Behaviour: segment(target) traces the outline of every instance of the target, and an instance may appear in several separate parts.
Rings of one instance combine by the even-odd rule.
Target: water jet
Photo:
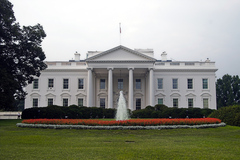
[[[122,120],[128,120],[129,118],[129,116],[127,108],[125,99],[123,95],[123,91],[120,91],[120,93],[118,103],[117,112],[115,116],[115,118],[117,121]]]

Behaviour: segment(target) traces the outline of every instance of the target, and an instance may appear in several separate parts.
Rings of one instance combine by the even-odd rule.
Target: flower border
[[[33,119],[23,120],[22,123],[31,124],[43,124],[62,125],[78,125],[97,126],[152,126],[171,125],[193,125],[212,124],[216,124],[221,123],[221,119],[211,118],[186,118],[174,119],[161,118],[157,119],[139,119],[119,120],[120,121],[113,120],[93,119]]]

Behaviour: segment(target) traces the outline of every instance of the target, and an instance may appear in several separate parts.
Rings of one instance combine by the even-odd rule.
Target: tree
[[[40,71],[45,69],[47,67],[43,60],[45,59],[45,55],[41,47],[41,42],[46,36],[42,26],[38,24],[34,26],[26,26],[20,27],[19,23],[17,23],[12,9],[13,5],[7,0],[0,0],[0,109],[9,110],[13,110],[13,102],[16,100],[25,99],[26,93],[23,88],[28,84],[32,82],[34,77],[40,76]]]
[[[218,109],[222,107],[229,106],[236,104],[240,104],[240,80],[238,75],[234,76],[231,76],[227,74],[223,76],[221,80],[220,78],[217,80],[216,87],[217,105]]]

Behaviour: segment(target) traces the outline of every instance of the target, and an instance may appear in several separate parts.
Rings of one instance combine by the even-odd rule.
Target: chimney
[[[164,51],[161,55],[162,61],[167,61],[167,53]]]
[[[73,54],[75,55],[75,61],[80,61],[80,53],[75,52],[77,53]]]

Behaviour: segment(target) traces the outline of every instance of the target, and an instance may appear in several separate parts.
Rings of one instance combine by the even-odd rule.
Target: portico
[[[154,105],[154,93],[153,89],[154,83],[153,72],[155,59],[149,56],[133,50],[131,50],[123,46],[119,46],[112,49],[98,54],[88,58],[86,60],[88,67],[92,68],[95,75],[96,82],[96,86],[94,91],[90,90],[88,92],[92,95],[88,95],[88,106],[91,107],[91,103],[92,99],[91,97],[95,97],[95,105],[98,106],[98,103],[105,103],[105,108],[116,108],[117,103],[117,99],[119,95],[119,91],[122,90],[128,105],[128,108],[132,110],[136,109],[136,102],[139,106],[138,107],[149,105]],[[101,82],[100,81],[107,83],[106,87],[98,88]],[[93,80],[88,78],[89,85],[93,84]],[[88,70],[88,77],[91,78],[92,72]],[[121,82],[123,88],[119,87]],[[90,86],[88,89],[92,89]],[[146,94],[150,92],[152,94]],[[107,68],[104,66],[108,66]]]
[[[136,99],[138,99],[138,104],[140,108],[147,105],[151,105],[151,102],[147,100],[150,99],[150,96],[153,96],[152,99],[154,100],[154,95],[149,95],[153,87],[149,87],[154,84],[154,77],[151,78],[151,73],[150,73],[152,69],[150,70],[146,68],[136,68],[136,69],[132,67],[128,68],[119,68],[109,67],[107,68],[94,68],[87,70],[91,81],[90,82],[88,77],[88,83],[95,86],[95,89],[89,86],[87,90],[88,95],[87,100],[89,106],[101,106],[101,102],[105,101],[105,108],[116,108],[119,96],[119,92],[122,90],[127,103],[128,108],[132,110],[136,110]],[[91,79],[91,75],[94,75],[94,78]],[[94,101],[96,103],[90,103]]]

